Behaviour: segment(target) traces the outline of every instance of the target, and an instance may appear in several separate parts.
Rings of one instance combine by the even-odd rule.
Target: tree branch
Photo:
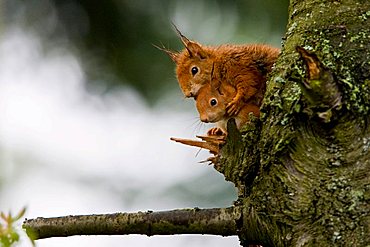
[[[40,239],[54,237],[63,237],[77,235],[116,235],[141,234],[149,236],[156,235],[195,234],[203,234],[229,236],[237,235],[237,227],[236,223],[241,217],[241,213],[238,207],[203,209],[196,208],[192,209],[182,209],[169,211],[155,212],[119,213],[110,214],[69,216],[50,218],[46,218],[26,219],[23,226],[29,236],[34,239]]]

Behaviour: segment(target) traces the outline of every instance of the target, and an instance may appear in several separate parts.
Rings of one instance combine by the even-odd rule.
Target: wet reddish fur
[[[174,53],[173,60],[177,63],[176,73],[181,89],[186,97],[196,97],[200,88],[212,80],[214,80],[229,84],[238,91],[228,105],[228,113],[233,114],[239,111],[244,102],[253,99],[257,104],[261,103],[266,87],[266,78],[278,56],[280,49],[261,44],[241,45],[235,45],[205,46],[190,40],[185,49],[179,53]],[[192,66],[197,66],[200,71],[193,77],[191,70]]]
[[[235,96],[236,92],[235,88],[229,85],[220,85],[219,90],[212,87],[212,83],[203,86],[199,91],[196,102],[196,106],[202,121],[207,122],[217,123],[217,128],[211,129],[207,133],[212,135],[216,132],[218,127],[226,134],[226,127],[227,121],[231,118],[235,118],[238,128],[240,128],[244,125],[249,122],[249,113],[253,113],[254,116],[259,117],[260,112],[259,109],[259,105],[252,101],[244,102],[243,103],[239,112],[232,115],[228,115],[226,110],[227,106]],[[212,99],[217,99],[217,105],[213,106],[210,103]]]

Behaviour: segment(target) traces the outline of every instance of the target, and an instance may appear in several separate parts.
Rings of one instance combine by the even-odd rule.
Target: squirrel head
[[[185,48],[180,52],[172,51],[164,48],[156,47],[167,53],[172,60],[176,63],[176,72],[180,87],[185,97],[195,97],[198,93],[200,87],[208,82],[211,73],[212,67],[211,57],[212,59],[212,53],[210,53],[208,48],[194,41],[192,41],[187,38],[175,27],[178,35],[180,38]]]
[[[216,82],[212,81],[201,87],[196,98],[196,106],[200,116],[200,121],[207,123],[214,123],[223,120],[225,120],[232,116],[227,115],[226,107],[230,102],[236,94],[236,89],[230,85],[226,83]]]

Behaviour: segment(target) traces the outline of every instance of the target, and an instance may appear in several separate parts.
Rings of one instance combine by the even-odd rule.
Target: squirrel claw
[[[230,116],[234,116],[238,114],[242,106],[243,105],[241,100],[235,99],[233,99],[226,107],[227,114]]]
[[[207,135],[210,136],[226,136],[226,134],[221,128],[215,127],[213,128],[212,128],[207,131]]]

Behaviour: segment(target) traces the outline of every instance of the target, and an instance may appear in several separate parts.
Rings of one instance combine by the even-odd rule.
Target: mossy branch
[[[26,230],[28,235],[35,239],[40,239],[54,237],[64,237],[76,235],[116,235],[139,234],[150,236],[155,235],[194,234],[203,234],[228,236],[237,235],[237,227],[236,223],[241,217],[241,213],[239,207],[230,207],[228,208],[198,209],[199,208],[189,209],[182,209],[169,211],[155,212],[120,213],[92,215],[82,215],[47,218],[26,219],[22,227]]]

